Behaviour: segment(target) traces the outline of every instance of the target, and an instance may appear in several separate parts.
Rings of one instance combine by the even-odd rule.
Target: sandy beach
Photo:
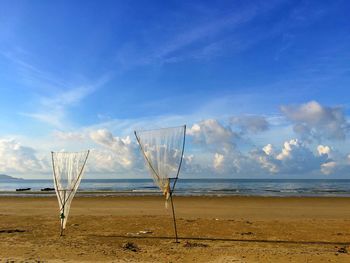
[[[350,262],[350,198],[254,197],[174,197],[180,242],[175,244],[171,209],[164,209],[164,198],[151,196],[118,197],[77,197],[73,201],[65,236],[59,237],[59,226],[58,205],[55,197],[0,197],[0,262],[136,262]]]

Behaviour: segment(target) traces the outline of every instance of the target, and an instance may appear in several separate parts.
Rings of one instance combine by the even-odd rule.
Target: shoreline
[[[287,198],[291,197],[300,198],[350,198],[350,194],[329,194],[310,194],[292,193],[294,194],[286,193],[275,193],[271,194],[261,193],[253,193],[221,192],[179,192],[175,191],[173,196],[184,197],[248,197],[256,197]],[[125,190],[127,191],[119,190],[106,191],[96,190],[78,191],[75,196],[78,197],[101,197],[108,196],[112,197],[114,196],[118,197],[141,196],[154,196],[152,197],[162,196],[162,193],[160,191],[146,190],[147,191],[139,190]],[[49,197],[56,196],[55,191],[0,191],[0,198],[3,197]]]

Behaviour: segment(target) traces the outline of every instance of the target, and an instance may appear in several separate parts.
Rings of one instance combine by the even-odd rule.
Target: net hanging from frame
[[[89,155],[89,150],[85,151],[79,152],[52,152],[52,161],[53,169],[54,185],[56,193],[58,200],[60,212],[61,230],[61,236],[66,226],[66,225],[70,209],[71,203],[80,184],[84,171],[85,166]]]
[[[141,131],[136,131],[134,132],[145,160],[149,172],[152,177],[155,184],[159,187],[166,199],[165,204],[167,208],[168,201],[170,198],[172,209],[176,239],[176,243],[178,241],[174,208],[172,197],[182,164],[184,149],[185,145],[186,125],[183,126],[151,130]]]

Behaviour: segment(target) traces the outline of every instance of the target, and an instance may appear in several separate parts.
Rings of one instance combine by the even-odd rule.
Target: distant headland
[[[24,180],[22,178],[18,178],[3,174],[0,174],[0,180]]]

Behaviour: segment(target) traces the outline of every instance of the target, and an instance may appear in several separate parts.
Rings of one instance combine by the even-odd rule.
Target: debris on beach
[[[243,232],[239,234],[243,235],[254,235],[254,233],[249,231],[250,232]]]
[[[137,236],[143,234],[151,234],[154,232],[150,230],[141,230],[135,233],[129,232],[128,231],[127,236]]]
[[[142,230],[137,233],[138,234],[151,234],[154,232],[150,230]]]
[[[337,252],[340,253],[348,253],[348,251],[346,247],[345,246],[343,247],[338,248]]]
[[[0,230],[0,233],[20,233],[25,232],[25,230],[15,229],[8,229],[6,230]]]
[[[184,247],[188,248],[199,247],[208,247],[208,245],[203,243],[198,243],[192,242],[194,243],[190,242],[187,241],[184,245]]]
[[[137,245],[132,242],[128,242],[124,244],[123,247],[124,250],[129,250],[135,252],[141,251],[140,250],[140,249]]]

